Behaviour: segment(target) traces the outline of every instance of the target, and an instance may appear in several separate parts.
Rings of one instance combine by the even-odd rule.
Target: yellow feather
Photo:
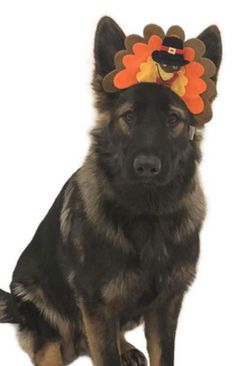
[[[158,75],[156,64],[154,60],[150,57],[147,60],[147,62],[143,63],[140,64],[140,69],[141,71],[137,74],[136,79],[137,77],[138,82],[156,82]]]
[[[188,81],[184,74],[185,74],[185,70],[186,69],[182,68],[178,71],[178,77],[174,82],[171,87],[171,88],[175,93],[181,97],[184,96],[185,92],[185,86],[187,85]]]

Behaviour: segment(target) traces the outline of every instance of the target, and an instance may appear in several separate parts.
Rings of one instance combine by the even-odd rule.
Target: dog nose
[[[141,177],[141,176],[146,177],[153,177],[159,174],[161,169],[161,161],[157,156],[140,154],[134,160],[133,166],[136,174]]]

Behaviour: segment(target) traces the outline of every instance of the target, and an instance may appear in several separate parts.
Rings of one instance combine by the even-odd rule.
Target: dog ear
[[[125,34],[123,32],[116,22],[112,18],[105,16],[98,22],[95,38],[94,54],[95,60],[95,73],[100,76],[103,77],[115,68],[114,61],[113,62],[114,56],[119,50],[124,49]]]
[[[210,59],[216,66],[217,71],[214,77],[211,78],[215,81],[216,81],[222,57],[222,43],[221,36],[219,28],[215,25],[212,25],[207,28],[200,34],[198,38],[202,41],[203,41],[206,47],[206,52],[204,56]]]

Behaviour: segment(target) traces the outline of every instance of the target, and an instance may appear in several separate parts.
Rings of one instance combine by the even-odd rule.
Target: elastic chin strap
[[[189,136],[190,140],[193,140],[195,135],[195,132],[196,128],[194,126],[190,125],[189,128]]]

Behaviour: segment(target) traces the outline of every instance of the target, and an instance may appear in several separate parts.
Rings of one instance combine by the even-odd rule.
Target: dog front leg
[[[121,366],[120,356],[119,354],[117,342],[117,336],[118,322],[112,316],[107,309],[101,306],[89,305],[84,301],[80,301],[80,307],[82,315],[89,346],[90,352],[93,362],[94,366]]]
[[[169,300],[170,301],[158,309],[152,309],[147,312],[144,317],[145,321],[145,333],[147,341],[147,345],[150,361],[150,366],[174,366],[174,357],[175,337],[178,319],[179,314],[183,298],[183,296],[181,295],[176,297]]]

